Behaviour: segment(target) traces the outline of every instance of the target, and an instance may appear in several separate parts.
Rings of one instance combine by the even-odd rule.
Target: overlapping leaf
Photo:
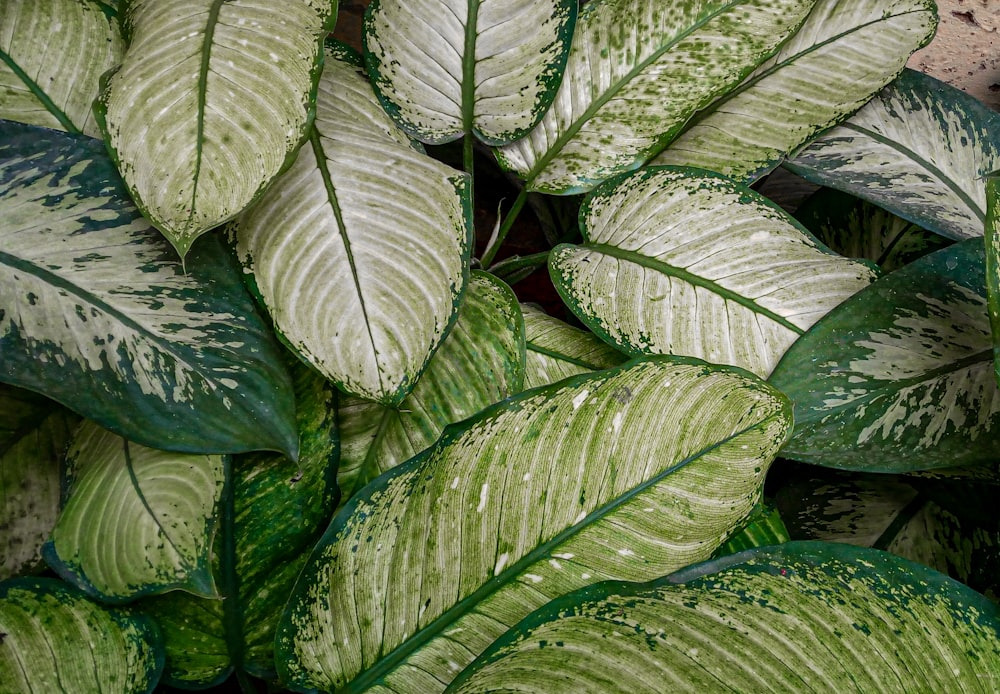
[[[695,112],[732,88],[774,52],[804,20],[815,0],[694,0],[687,2],[632,0],[594,0],[581,9],[563,80],[552,106],[530,135],[497,151],[499,162],[523,178],[529,190],[561,194],[587,191],[605,178],[637,167],[669,142]]]
[[[557,290],[570,308],[598,335],[631,354],[669,353],[695,356],[712,362],[737,365],[766,377],[785,350],[826,312],[871,282],[874,272],[866,265],[839,257],[820,246],[794,220],[758,194],[719,175],[696,169],[656,167],[612,179],[591,194],[580,213],[584,244],[557,246],[548,264]]]
[[[317,98],[317,116],[312,134],[293,165],[236,226],[238,248],[280,332],[295,351],[348,392],[391,406],[398,405],[412,388],[457,315],[457,307],[467,280],[472,226],[467,178],[412,148],[407,139],[383,112],[367,82],[341,48],[330,47]]]
[[[123,22],[129,44],[120,68],[107,78],[94,113],[135,202],[184,258],[196,237],[237,215],[257,198],[284,167],[307,134],[313,115],[313,101],[322,63],[322,41],[336,17],[336,3],[329,0],[288,0],[277,4],[266,0],[129,0],[124,3]]]
[[[91,109],[92,103],[99,93],[99,76],[122,61],[123,45],[118,24],[105,5],[93,0],[8,0],[0,4],[0,94],[0,118],[101,137]]]
[[[858,109],[902,70],[910,54],[932,38],[936,25],[936,7],[933,0],[842,0],[817,3],[801,28],[780,49],[741,84],[693,118],[692,124],[652,163],[695,166],[717,171],[744,182],[754,180],[776,167],[789,152]]]
[[[754,507],[770,459],[791,426],[789,405],[781,395],[745,372],[680,358],[650,357],[607,371],[576,377],[511,398],[446,431],[436,446],[379,478],[353,499],[335,518],[299,580],[278,632],[276,652],[280,675],[295,687],[438,691],[495,638],[530,611],[565,591],[603,579],[655,577],[708,556]]]
[[[917,225],[952,239],[963,239],[982,235],[986,209],[983,177],[1000,167],[1000,116],[973,97],[921,73],[905,69],[900,77],[851,118],[804,147],[786,164],[792,171],[816,183],[833,187],[870,201]]]
[[[405,131],[422,142],[441,143],[472,133],[488,144],[504,144],[523,136],[540,119],[554,97],[562,75],[577,14],[577,0],[421,0],[415,3],[401,0],[375,0],[368,6],[365,25],[365,61],[375,89],[386,110]]]
[[[886,276],[835,309],[794,344],[772,374],[771,381],[795,402],[796,432],[782,454],[795,459],[840,468],[886,472],[924,469],[994,461],[1000,440],[1000,390],[994,377],[993,341],[986,309],[983,239],[970,239],[926,256]]]
[[[526,367],[524,383],[525,389],[551,384],[568,377],[617,366],[627,358],[592,334],[569,325],[529,305],[522,305],[526,338]]]
[[[1000,663],[1000,610],[981,595],[939,573],[882,552],[829,543],[804,542],[763,548],[708,562],[646,584],[604,583],[561,598],[534,613],[505,635],[447,690],[456,694],[520,690],[552,692],[713,691],[722,687],[736,692],[785,691],[929,692],[934,691],[993,692]]]
[[[0,380],[41,392],[133,441],[158,448],[187,451],[283,450],[294,456],[296,448],[291,388],[276,345],[238,279],[238,269],[216,238],[191,255],[185,273],[169,247],[133,206],[99,141],[14,123],[0,122]]]

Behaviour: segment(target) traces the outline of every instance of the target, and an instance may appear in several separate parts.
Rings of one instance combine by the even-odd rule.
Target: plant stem
[[[528,194],[527,187],[523,187],[520,191],[511,208],[508,212],[499,229],[496,239],[489,248],[485,249],[481,262],[483,267],[489,267],[494,259],[497,251],[504,241],[519,213],[526,203]]]
[[[220,590],[223,601],[223,625],[228,654],[240,689],[245,694],[256,694],[256,689],[244,670],[244,643],[243,614],[239,591],[239,578],[236,570],[235,505],[233,459],[228,455],[225,465],[225,483],[220,505],[219,531],[220,553]]]

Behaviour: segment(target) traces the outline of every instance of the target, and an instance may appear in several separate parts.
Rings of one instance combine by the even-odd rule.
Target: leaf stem
[[[527,200],[528,192],[527,187],[523,187],[520,191],[511,208],[508,212],[499,229],[496,240],[485,250],[481,260],[482,267],[489,267],[494,259],[497,251],[504,241],[519,213],[524,206]]]
[[[228,655],[241,691],[245,694],[256,694],[256,689],[244,669],[244,642],[243,613],[239,592],[239,578],[236,570],[237,554],[235,524],[234,462],[232,456],[225,456],[225,481],[222,496],[219,503],[220,583],[220,591],[223,601],[223,627]]]

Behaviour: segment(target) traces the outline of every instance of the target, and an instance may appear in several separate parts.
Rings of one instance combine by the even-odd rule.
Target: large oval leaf
[[[837,692],[995,692],[1000,659],[1000,610],[982,596],[943,575],[885,553],[829,543],[790,543],[751,551],[698,565],[648,584],[604,583],[555,600],[507,633],[447,691],[457,694],[489,691],[590,692],[716,691],[755,692],[833,691]]]
[[[838,468],[888,472],[942,467],[994,461],[1000,440],[1000,390],[994,377],[993,342],[986,307],[983,239],[971,239],[926,256],[882,278],[830,313],[792,346],[769,379],[795,402],[796,431],[782,454],[795,459]]]
[[[470,417],[486,407],[520,391],[525,371],[524,327],[516,297],[506,285],[486,273],[476,272],[472,277],[455,325],[433,357],[411,393],[396,409],[347,396],[341,398],[337,407],[343,445],[343,453],[338,471],[338,481],[346,499],[374,478],[433,444],[447,425]]]
[[[554,97],[562,75],[577,14],[577,0],[375,0],[368,7],[365,22],[365,61],[377,94],[389,114],[411,136],[429,144],[449,141],[471,133],[489,144],[502,145],[525,135],[540,119]]]
[[[503,631],[538,606],[567,590],[608,578],[650,578],[708,556],[752,509],[774,452],[791,427],[789,404],[782,396],[745,372],[678,358],[653,357],[596,374],[577,377],[509,399],[448,430],[435,447],[377,479],[338,514],[304,570],[279,629],[276,652],[281,678],[299,687],[436,692]]]
[[[317,116],[313,131],[290,170],[279,179],[252,210],[238,220],[235,231],[240,255],[251,269],[256,286],[286,341],[319,371],[351,393],[391,406],[398,405],[411,389],[457,315],[457,306],[467,281],[472,229],[469,180],[463,175],[413,149],[381,109],[369,85],[342,49],[331,46],[317,98]]]
[[[526,339],[526,364],[524,385],[526,389],[550,384],[568,377],[617,366],[626,360],[625,356],[609,346],[592,334],[574,327],[557,319],[530,305],[522,305]]]
[[[548,263],[554,284],[568,306],[596,333],[630,354],[664,353],[690,355],[716,363],[734,364],[766,377],[786,349],[826,312],[871,282],[874,272],[866,265],[838,257],[822,247],[783,211],[760,195],[717,174],[696,169],[658,167],[611,179],[589,196],[581,211],[582,245],[562,245],[553,250]]]
[[[153,692],[163,667],[162,645],[156,627],[146,618],[123,611],[106,609],[94,603],[61,581],[23,578],[0,583],[0,678],[4,692],[119,692],[126,694]]]
[[[776,167],[789,152],[858,109],[902,70],[910,54],[932,38],[937,22],[934,0],[840,0],[818,2],[801,28],[778,51],[739,86],[695,116],[685,132],[651,163],[694,166],[717,171],[739,180],[753,181]]]
[[[278,4],[265,0],[126,0],[123,18],[129,44],[121,67],[108,78],[95,108],[98,122],[135,202],[184,258],[196,237],[237,215],[251,203],[283,168],[306,136],[313,113],[313,99],[322,64],[322,40],[332,28],[337,4],[328,0],[287,0]]]
[[[296,450],[291,387],[277,347],[241,284],[238,269],[218,240],[208,242],[188,260],[185,273],[168,246],[134,208],[99,141],[4,121],[0,124],[0,380],[45,394],[131,440],[158,448],[191,451]]]
[[[0,5],[0,94],[0,118],[101,137],[90,106],[98,94],[100,76],[121,61],[123,45],[117,21],[103,4],[94,0],[7,0]]]
[[[560,194],[586,191],[609,176],[637,167],[673,138],[692,114],[735,86],[800,26],[815,0],[696,0],[681,3],[664,0],[594,0],[581,9],[563,81],[550,110],[528,136],[497,151],[501,164],[522,176],[529,190]]]
[[[986,204],[982,181],[986,175],[1000,167],[1000,116],[972,97],[931,77],[906,69],[901,76],[849,120],[827,132],[794,155],[785,166],[814,183],[834,187],[870,201],[922,227],[953,239],[962,239],[982,235]]]
[[[43,556],[60,575],[104,601],[126,602],[142,595],[178,588],[215,597],[216,593],[210,563],[218,503],[223,492],[225,462],[221,456],[195,455],[163,452],[133,444],[87,421],[77,429],[67,459],[68,475],[72,481],[67,502],[52,533],[52,540],[43,547]]]

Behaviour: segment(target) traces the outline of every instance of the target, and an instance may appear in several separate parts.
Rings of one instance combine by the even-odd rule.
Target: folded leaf
[[[529,305],[522,304],[526,335],[526,356],[525,389],[551,384],[568,377],[617,366],[626,360],[625,356],[600,340],[592,334],[574,327],[548,315],[542,311]]]
[[[560,245],[550,254],[549,267],[556,288],[569,308],[598,335],[631,355],[661,353],[689,355],[713,362],[737,365],[765,377],[788,347],[827,311],[872,282],[874,270],[865,264],[841,258],[821,246],[782,210],[755,192],[717,174],[696,169],[655,167],[614,178],[592,192],[581,210],[582,245]]]
[[[993,345],[985,293],[983,240],[970,239],[926,256],[878,280],[827,315],[791,347],[769,379],[795,402],[796,431],[782,455],[798,460],[837,468],[884,472],[898,472],[994,461],[1000,440],[1000,392],[994,374]]]
[[[134,208],[101,144],[93,139],[0,121],[0,365],[0,381],[39,391],[135,442],[157,448],[196,452],[225,452],[264,449],[296,453],[291,387],[276,343],[257,314],[238,277],[239,269],[217,239],[210,240],[188,259],[185,273],[169,247]]]
[[[288,162],[307,134],[313,115],[313,101],[322,63],[322,40],[333,27],[337,4],[328,0],[287,0],[278,4],[265,0],[125,0],[122,19],[128,44],[120,69],[106,77],[94,113],[134,201],[184,258],[196,237],[235,216],[256,199]]]
[[[789,403],[782,396],[745,372],[686,359],[655,357],[630,362],[616,369],[573,378],[511,398],[446,431],[434,447],[380,477],[339,512],[303,572],[280,625],[276,643],[276,658],[282,680],[301,688],[437,692],[496,637],[530,611],[565,591],[607,578],[652,578],[708,556],[754,507],[771,457],[791,427]]]

